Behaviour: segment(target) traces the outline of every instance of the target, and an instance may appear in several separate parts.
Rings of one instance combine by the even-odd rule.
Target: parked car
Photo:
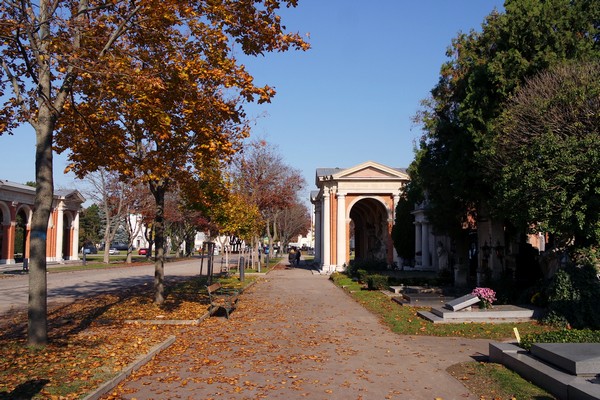
[[[120,253],[120,251],[118,249],[114,248],[110,248],[109,250],[109,254],[112,255],[116,255]]]
[[[128,248],[128,244],[121,242],[112,242],[110,248],[113,248],[117,250],[123,251],[127,251],[129,247]]]
[[[97,249],[94,245],[88,244],[89,245],[84,245],[83,249],[83,253],[86,254],[97,254]]]
[[[138,251],[138,255],[148,255],[149,253],[149,249],[147,248],[140,248]]]

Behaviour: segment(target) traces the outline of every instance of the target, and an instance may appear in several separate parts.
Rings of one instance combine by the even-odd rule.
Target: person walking
[[[301,257],[301,253],[300,249],[296,249],[295,258],[296,267],[297,266],[299,266]]]

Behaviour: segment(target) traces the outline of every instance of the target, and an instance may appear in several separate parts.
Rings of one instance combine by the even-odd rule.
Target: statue
[[[437,246],[437,250],[438,262],[439,270],[444,270],[448,269],[448,253],[444,246],[444,244],[440,241],[439,240]]]

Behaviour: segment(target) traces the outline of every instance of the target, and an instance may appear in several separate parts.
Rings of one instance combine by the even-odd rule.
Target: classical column
[[[56,253],[55,251],[56,257],[56,261],[61,262],[63,261],[63,246],[64,224],[64,210],[62,204],[58,204],[57,209],[57,225],[55,230],[56,240]]]
[[[0,229],[2,229],[2,243],[0,247],[0,264],[6,263],[9,258],[9,244],[10,230],[11,226],[10,223],[8,224],[4,224],[0,225]]]
[[[16,264],[15,255],[15,248],[16,226],[16,220],[11,220],[7,231],[7,235],[4,236],[4,240],[7,245],[7,254],[6,264]]]
[[[415,266],[417,265],[421,265],[422,263],[422,244],[421,240],[422,238],[422,223],[420,222],[415,222]],[[421,255],[418,255],[420,251]]]
[[[322,259],[322,241],[323,237],[322,224],[322,205],[321,200],[315,204],[315,228],[314,232],[315,238],[315,250],[314,248],[315,256],[315,261],[320,262]]]
[[[396,210],[400,197],[398,194],[394,194],[396,195],[393,195],[393,209],[391,210],[390,217],[391,221],[390,223],[390,227],[393,227],[395,220],[396,214]],[[392,245],[393,255],[393,259],[397,264],[398,267],[403,267],[402,263],[395,247],[393,244],[393,238],[391,241]],[[390,236],[391,234],[391,229],[390,231]]]
[[[75,217],[73,218],[72,227],[73,234],[72,235],[71,251],[71,255],[70,259],[74,260],[78,260],[79,256],[79,218],[80,216],[79,211],[75,211]]]
[[[331,260],[330,261],[331,247],[331,225],[330,194],[330,188],[324,188],[323,199],[323,253],[322,266],[323,270],[329,272]]]
[[[339,193],[338,191],[337,198],[337,264],[338,270],[341,270],[344,264],[347,262],[346,257],[347,240],[346,235],[346,221],[345,212],[346,210],[345,193]]]
[[[430,258],[429,239],[429,225],[426,223],[422,223],[422,236],[421,240],[422,254],[422,267],[427,270],[430,266],[430,261],[429,263]]]

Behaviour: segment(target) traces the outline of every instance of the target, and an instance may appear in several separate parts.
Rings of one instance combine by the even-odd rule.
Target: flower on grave
[[[481,301],[480,306],[482,308],[491,308],[493,302],[497,300],[495,296],[496,295],[495,291],[489,288],[476,287],[472,292],[472,294],[478,297]]]

